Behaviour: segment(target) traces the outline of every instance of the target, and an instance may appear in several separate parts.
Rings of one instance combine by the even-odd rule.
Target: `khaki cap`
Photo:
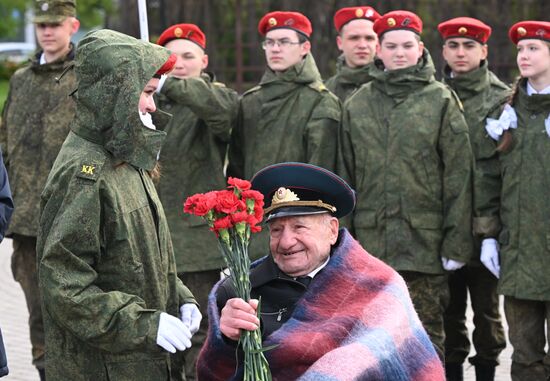
[[[76,0],[36,0],[34,3],[34,14],[33,23],[60,23],[68,17],[76,17]]]

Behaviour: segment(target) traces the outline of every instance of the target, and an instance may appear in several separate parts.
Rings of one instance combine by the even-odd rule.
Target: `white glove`
[[[201,320],[202,320],[202,315],[196,305],[192,303],[186,303],[181,306],[180,309],[181,316],[181,320],[189,329],[192,335],[196,333],[199,329]]]
[[[166,74],[162,74],[159,80],[159,82],[156,91],[157,94],[160,94],[162,88],[168,76]]]
[[[181,351],[191,347],[191,340],[192,335],[188,327],[179,319],[166,313],[162,312],[160,316],[156,342],[157,344],[169,352],[174,353],[178,350]]]
[[[497,278],[499,278],[500,272],[499,249],[498,243],[495,239],[491,238],[487,238],[482,241],[482,243],[480,259],[484,266]]]
[[[448,271],[452,271],[457,270],[465,266],[465,263],[446,258],[447,257],[441,257],[442,264],[444,269]]]

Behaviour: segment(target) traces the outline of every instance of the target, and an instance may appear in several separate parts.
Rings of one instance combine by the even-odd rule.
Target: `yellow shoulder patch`
[[[77,170],[77,172],[76,176],[80,178],[96,181],[99,175],[100,170],[101,168],[101,164],[96,163],[92,162],[85,162],[81,164],[80,164]]]
[[[213,85],[220,87],[226,87],[225,84],[220,82],[215,81],[214,80]]]
[[[258,86],[252,87],[252,88],[248,90],[243,93],[243,96],[248,94],[252,93],[261,89],[261,85],[256,85]]]
[[[448,87],[448,88],[453,96],[453,97],[456,101],[459,108],[462,113],[464,112],[464,108],[462,103],[455,91]]]
[[[309,87],[319,92],[328,91],[328,90],[325,85],[321,82],[314,82],[309,84]]]

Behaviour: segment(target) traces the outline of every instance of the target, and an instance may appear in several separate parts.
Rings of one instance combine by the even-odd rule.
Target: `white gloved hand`
[[[196,333],[199,329],[201,320],[202,320],[202,315],[196,305],[192,303],[186,303],[181,306],[180,309],[181,316],[181,320],[189,329],[192,335]]]
[[[157,94],[160,94],[162,88],[168,76],[169,75],[164,74],[160,76],[159,82],[156,91]]]
[[[444,269],[448,271],[452,271],[457,270],[465,266],[465,263],[444,257],[441,257],[442,264]]]
[[[156,342],[157,344],[169,352],[174,353],[178,350],[181,351],[191,347],[191,340],[192,335],[188,327],[179,319],[166,313],[162,312],[160,316]]]
[[[484,266],[497,278],[499,278],[500,272],[499,247],[498,243],[495,239],[491,238],[487,238],[482,241],[480,259]]]

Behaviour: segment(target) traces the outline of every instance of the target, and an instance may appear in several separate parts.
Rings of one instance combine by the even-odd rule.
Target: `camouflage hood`
[[[138,106],[140,95],[147,83],[170,56],[165,48],[135,39],[129,36],[109,30],[100,30],[89,33],[80,41],[76,53],[75,68],[77,80],[77,91],[74,97],[77,105],[76,116],[70,128],[78,135],[102,146],[118,160],[149,170],[154,167],[165,133],[149,129],[142,124],[138,112]]]
[[[423,53],[417,64],[406,68],[393,70],[385,70],[383,63],[380,59],[375,59],[374,64],[370,73],[374,79],[373,85],[389,96],[395,98],[405,98],[415,90],[429,83],[434,81],[435,68],[428,50],[424,49]]]
[[[359,87],[359,86],[372,80],[372,77],[370,73],[371,67],[374,65],[371,63],[360,67],[352,68],[346,65],[345,59],[344,55],[340,55],[337,60],[336,69],[339,82],[345,85],[350,84]]]

